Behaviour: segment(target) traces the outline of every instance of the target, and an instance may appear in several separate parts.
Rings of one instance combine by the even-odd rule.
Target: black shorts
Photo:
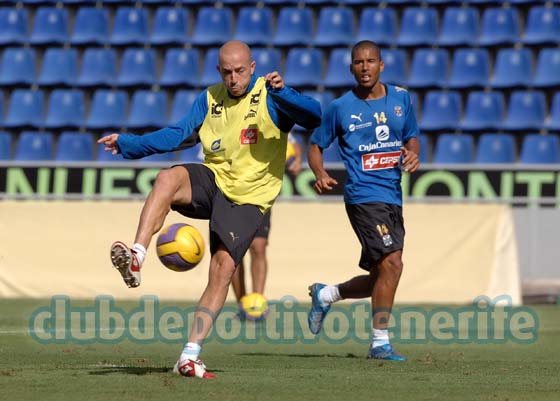
[[[210,231],[210,250],[212,255],[216,252],[220,244],[224,245],[234,260],[235,265],[239,264],[249,247],[263,219],[263,214],[257,206],[251,204],[239,205],[227,199],[215,183],[214,173],[207,167],[202,164],[194,163],[180,165],[189,171],[192,193],[192,200],[190,205],[172,205],[171,209],[180,213],[185,216],[198,219],[208,219]]]
[[[260,225],[254,237],[258,237],[268,239],[269,234],[270,230],[271,215],[271,211],[269,210],[264,216]]]
[[[367,203],[365,204],[346,204],[346,210],[352,226],[362,246],[362,251],[359,266],[368,271],[374,266],[386,255],[395,251],[403,249],[405,233],[402,211],[402,207],[397,205],[381,203]]]

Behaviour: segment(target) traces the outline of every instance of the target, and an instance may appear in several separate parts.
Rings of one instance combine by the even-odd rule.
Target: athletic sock
[[[184,348],[180,357],[180,361],[183,361],[187,359],[194,360],[194,361],[198,360],[198,357],[201,351],[202,346],[196,343],[188,342],[187,342],[184,347]]]
[[[139,264],[142,265],[146,255],[147,250],[146,249],[144,246],[138,243],[135,243],[132,248],[132,249],[135,253],[137,257]]]
[[[328,285],[324,287],[319,291],[318,297],[322,305],[323,306],[327,306],[342,299],[339,292],[338,286],[332,286]]]
[[[390,343],[389,341],[389,337],[388,330],[386,329],[382,330],[373,328],[372,341],[372,346],[373,348],[388,344]]]

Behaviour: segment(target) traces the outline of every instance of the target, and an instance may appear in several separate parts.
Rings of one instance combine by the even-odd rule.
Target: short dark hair
[[[379,55],[379,59],[381,60],[382,59],[381,54],[381,50],[379,46],[375,42],[368,40],[363,40],[358,42],[352,47],[351,54],[352,60],[354,59],[355,53],[358,50],[365,48],[372,48],[376,49]]]

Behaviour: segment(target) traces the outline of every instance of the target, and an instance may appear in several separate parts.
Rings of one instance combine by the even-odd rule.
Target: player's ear
[[[254,60],[252,62],[251,60],[250,68],[251,74],[252,76],[255,70],[256,64],[256,62]]]
[[[380,72],[383,72],[384,70],[384,63],[381,59],[380,64]]]

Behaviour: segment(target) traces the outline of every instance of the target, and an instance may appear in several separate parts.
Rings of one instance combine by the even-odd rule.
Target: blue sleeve
[[[330,103],[326,110],[322,119],[321,125],[313,133],[310,138],[310,142],[318,145],[322,149],[326,149],[333,143],[337,136],[338,130],[339,125],[337,119],[338,115],[336,105],[334,102]]]
[[[293,127],[294,123],[308,129],[316,128],[321,123],[321,110],[320,103],[316,100],[308,96],[304,95],[289,87],[285,86],[281,89],[273,89],[267,86],[267,104],[270,116],[273,121],[282,131],[287,132]]]
[[[406,143],[411,139],[419,136],[419,130],[416,119],[413,106],[412,106],[409,94],[406,91],[406,99],[405,97],[406,108],[405,121],[403,129],[403,142]]]
[[[164,153],[186,148],[193,146],[199,142],[198,131],[204,120],[208,111],[207,96],[207,90],[203,90],[197,97],[194,102],[190,113],[174,124],[167,127],[148,134],[142,135],[121,134],[118,139],[117,146],[125,159],[138,159],[156,153]]]

